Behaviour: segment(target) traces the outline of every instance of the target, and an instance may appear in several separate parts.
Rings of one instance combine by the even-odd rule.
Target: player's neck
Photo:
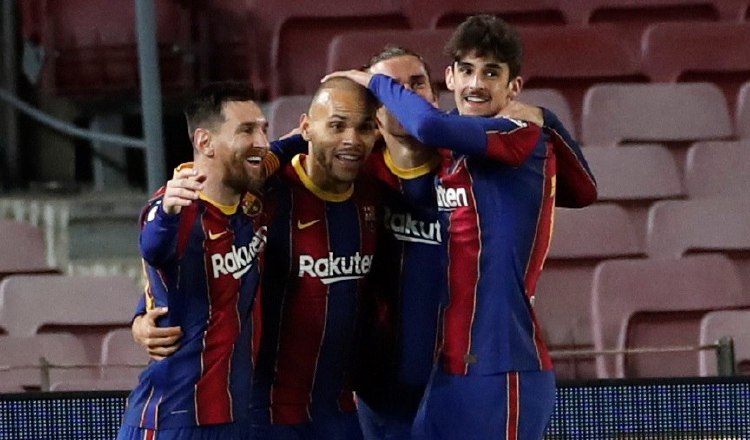
[[[207,177],[204,183],[204,188],[202,192],[205,197],[216,203],[227,206],[236,205],[240,202],[240,194],[223,184],[220,180]]]
[[[416,139],[410,136],[395,136],[384,132],[383,137],[392,161],[397,167],[405,169],[415,168],[423,165],[431,160],[436,152],[435,149],[427,147]]]
[[[350,190],[352,183],[350,182],[343,182],[332,177],[326,169],[316,163],[312,156],[308,155],[305,159],[304,168],[305,172],[315,186],[321,190],[329,193],[338,194],[343,194]]]

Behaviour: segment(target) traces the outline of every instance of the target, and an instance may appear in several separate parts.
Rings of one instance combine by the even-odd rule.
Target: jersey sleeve
[[[541,128],[525,122],[503,117],[492,118],[465,116],[445,113],[434,107],[418,95],[407,89],[386,75],[377,74],[372,77],[368,87],[399,121],[410,134],[423,143],[435,147],[444,147],[460,154],[485,157],[513,166],[520,166],[529,156],[535,147],[541,136]]]
[[[157,197],[150,202],[144,209],[141,219],[140,250],[142,258],[149,264],[155,267],[160,267],[176,255],[177,247],[177,240],[180,214],[173,215],[167,214],[162,208],[162,197]]]
[[[131,320],[131,324],[132,326],[132,321],[137,317],[146,314],[147,308],[146,306],[145,295],[140,295],[139,300],[136,306],[133,317]]]
[[[597,188],[595,179],[583,154],[580,146],[573,138],[554,113],[547,109],[543,109],[544,119],[544,129],[549,135],[557,163],[556,205],[561,207],[576,208],[587,206],[595,202],[597,198]]]
[[[298,154],[306,153],[308,149],[308,142],[300,135],[294,135],[289,137],[271,142],[270,149],[263,162],[265,175],[270,176],[274,174],[286,164],[290,162],[292,158]]]

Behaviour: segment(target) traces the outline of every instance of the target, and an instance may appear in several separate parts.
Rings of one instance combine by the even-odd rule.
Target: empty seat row
[[[70,333],[50,333],[27,336],[0,336],[0,351],[4,354],[0,364],[0,392],[20,392],[48,388],[53,391],[58,390],[131,389],[136,383],[138,375],[148,361],[148,354],[134,342],[129,329],[118,329],[108,332],[103,339],[101,347],[97,347],[98,356],[92,358],[84,340]],[[42,357],[47,364],[42,364]]]

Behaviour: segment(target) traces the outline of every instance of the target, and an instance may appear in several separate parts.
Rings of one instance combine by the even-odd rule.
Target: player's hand
[[[206,176],[195,169],[187,168],[176,172],[171,180],[167,182],[166,189],[162,201],[162,207],[165,213],[172,215],[179,213],[183,207],[189,206],[194,200],[198,199],[198,192],[202,190]]]
[[[539,107],[530,105],[513,99],[505,108],[503,108],[497,116],[500,117],[510,117],[508,118],[523,120],[535,124],[539,126],[543,126],[544,122],[542,109]]]
[[[331,73],[325,76],[320,82],[324,82],[334,77],[342,77],[347,78],[367,88],[371,79],[373,75],[368,72],[357,70],[348,70],[344,71],[339,71]]]
[[[155,360],[162,360],[176,351],[180,346],[179,342],[183,334],[180,326],[168,327],[158,327],[156,324],[156,319],[167,313],[167,308],[162,307],[147,311],[145,315],[140,315],[135,318],[131,327],[131,331],[134,339],[138,344],[146,348],[150,357]]]

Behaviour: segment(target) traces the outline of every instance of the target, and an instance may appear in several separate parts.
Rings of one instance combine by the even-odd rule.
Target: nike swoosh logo
[[[314,225],[320,221],[318,218],[317,220],[313,220],[309,222],[303,223],[302,222],[298,220],[297,225],[298,229],[302,230]]]
[[[211,240],[215,240],[221,237],[227,233],[227,231],[226,230],[215,234],[213,233],[209,230],[208,233],[208,238]]]

